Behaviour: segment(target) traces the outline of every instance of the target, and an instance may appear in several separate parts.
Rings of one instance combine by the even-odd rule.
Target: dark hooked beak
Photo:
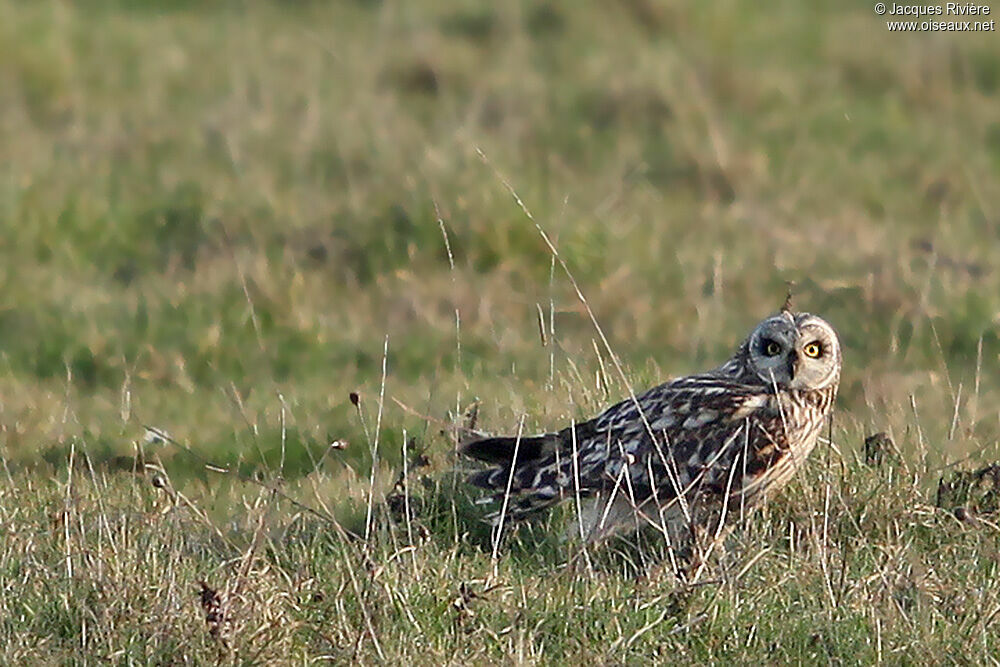
[[[800,359],[798,354],[794,349],[789,356],[788,361],[788,372],[789,380],[794,380],[796,374],[800,364]]]

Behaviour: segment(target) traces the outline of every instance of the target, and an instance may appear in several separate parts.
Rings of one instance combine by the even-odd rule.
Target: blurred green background
[[[0,2],[0,454],[9,466],[61,465],[74,445],[104,466],[131,455],[145,424],[156,425],[216,462],[262,466],[291,478],[313,468],[332,439],[351,443],[320,463],[336,475],[364,470],[377,421],[382,456],[397,461],[404,431],[435,453],[450,451],[439,425],[477,398],[486,429],[547,428],[594,412],[627,393],[585,311],[525,209],[553,240],[636,388],[720,363],[755,323],[780,305],[791,280],[799,309],[821,313],[838,327],[847,350],[834,441],[855,452],[864,433],[883,429],[928,466],[994,452],[1000,424],[997,320],[1000,306],[1000,57],[996,33],[889,33],[868,2],[681,2],[648,0],[481,3],[461,0],[320,2]],[[169,446],[158,455],[176,475],[201,465]],[[347,398],[352,390],[361,394],[361,416]]]

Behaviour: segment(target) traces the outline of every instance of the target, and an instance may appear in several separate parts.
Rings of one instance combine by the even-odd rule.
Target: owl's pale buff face
[[[762,322],[751,335],[748,341],[748,360],[751,368],[766,385],[777,385],[778,389],[807,391],[823,389],[838,382],[841,365],[841,352],[839,340],[833,328],[823,319],[807,313],[796,314],[782,313]]]

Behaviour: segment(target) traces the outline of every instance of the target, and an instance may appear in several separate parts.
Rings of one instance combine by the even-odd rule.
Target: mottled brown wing
[[[766,450],[774,438],[773,423],[766,424],[768,393],[761,388],[710,375],[683,378],[652,389],[634,399],[629,398],[613,406],[594,419],[554,433],[517,440],[510,438],[494,438],[473,443],[466,453],[498,464],[496,452],[520,450],[517,458],[511,456],[498,467],[475,474],[469,481],[494,493],[486,500],[502,500],[509,490],[505,515],[514,519],[545,508],[574,495],[585,497],[608,490],[624,494],[638,505],[655,496],[660,503],[687,492],[718,489],[721,494],[740,451]],[[747,468],[752,468],[753,457],[749,457]]]

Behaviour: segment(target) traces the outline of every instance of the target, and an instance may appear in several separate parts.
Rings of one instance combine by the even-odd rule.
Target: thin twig
[[[371,466],[369,495],[366,513],[366,518],[364,538],[367,542],[370,536],[372,522],[376,479],[378,463],[378,448],[383,411],[387,370],[387,362],[389,338],[386,334],[384,341],[381,382],[379,400],[376,421],[375,435],[371,442]]]

